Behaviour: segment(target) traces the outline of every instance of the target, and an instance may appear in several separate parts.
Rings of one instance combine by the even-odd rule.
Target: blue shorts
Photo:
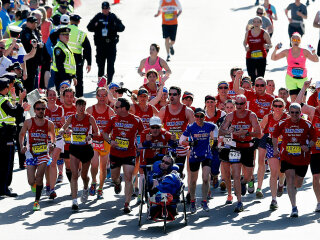
[[[47,163],[47,166],[51,166],[50,165],[52,161],[52,158],[49,157],[48,159],[41,158],[41,159],[37,157],[32,157],[34,158],[30,158],[26,159],[26,165],[29,166],[37,166],[43,163]]]
[[[265,149],[267,148],[266,144],[267,146],[267,139],[269,135],[268,133],[266,134],[264,134],[260,140],[259,138],[259,143],[258,147],[264,149]]]

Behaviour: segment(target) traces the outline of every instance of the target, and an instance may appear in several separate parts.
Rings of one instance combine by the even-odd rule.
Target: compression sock
[[[36,185],[36,196],[35,201],[39,201],[40,199],[43,187],[43,185]]]
[[[70,182],[71,182],[72,174],[71,170],[70,169],[66,169],[66,174],[69,181]]]

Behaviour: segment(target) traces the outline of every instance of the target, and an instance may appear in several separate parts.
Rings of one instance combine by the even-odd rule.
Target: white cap
[[[317,81],[316,84],[316,88],[320,88],[320,81]]]
[[[70,22],[70,17],[66,14],[62,14],[64,15],[61,15],[60,19],[60,23],[67,24],[71,23]]]
[[[159,125],[157,126],[162,126],[161,119],[159,117],[155,116],[153,117],[151,117],[150,120],[150,126]]]
[[[22,28],[18,26],[10,25],[8,26],[10,31],[14,32],[19,33],[22,31]]]

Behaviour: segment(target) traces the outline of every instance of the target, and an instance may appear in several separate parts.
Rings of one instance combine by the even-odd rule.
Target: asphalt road
[[[104,200],[98,200],[91,196],[86,204],[80,204],[80,211],[72,214],[71,207],[70,186],[66,179],[57,189],[58,196],[54,201],[48,200],[46,196],[41,197],[41,212],[32,212],[34,196],[27,183],[26,171],[20,171],[16,161],[12,189],[20,195],[16,199],[8,198],[0,199],[0,233],[1,239],[115,239],[212,239],[216,238],[231,239],[304,239],[319,239],[319,215],[313,212],[317,202],[312,189],[312,177],[309,170],[302,188],[298,191],[297,202],[300,217],[295,219],[290,218],[291,207],[287,193],[278,199],[279,209],[274,212],[268,211],[271,198],[268,183],[269,174],[266,174],[263,187],[264,199],[256,200],[254,194],[243,197],[245,211],[239,214],[233,212],[235,205],[224,205],[227,195],[218,189],[213,190],[213,198],[209,204],[210,210],[207,214],[199,208],[197,214],[188,216],[188,225],[184,226],[182,216],[168,225],[168,233],[164,234],[160,223],[147,222],[144,214],[143,226],[138,228],[138,207],[133,205],[133,210],[128,216],[122,213],[124,198],[123,194],[115,195],[109,181],[104,185]],[[168,86],[177,85],[195,94],[195,106],[203,106],[205,94],[216,93],[217,82],[223,80],[229,81],[229,69],[234,66],[245,67],[245,53],[242,43],[245,33],[245,26],[249,18],[255,15],[254,0],[199,0],[195,1],[181,0],[183,12],[179,19],[178,33],[175,48],[176,53],[169,64],[173,73],[167,83]],[[155,42],[161,45],[160,56],[166,58],[161,29],[161,17],[154,18],[159,0],[121,0],[121,4],[112,6],[111,10],[122,19],[126,29],[120,36],[114,81],[123,83],[130,89],[136,89],[142,84],[142,80],[136,72],[141,59],[149,56],[149,45]],[[282,41],[284,48],[290,46],[287,32],[288,22],[284,14],[285,7],[292,1],[284,0],[270,2],[276,6],[279,20],[275,22],[275,29],[272,41],[275,44]],[[312,45],[317,47],[319,32],[311,26],[319,5],[319,0],[308,7],[308,18],[306,22],[306,34],[303,38],[302,46]],[[266,79],[275,79],[277,89],[284,86],[286,60],[272,62],[268,56]],[[82,17],[80,28],[85,29],[88,22],[100,9],[102,0],[82,0],[82,6],[76,10]],[[85,75],[85,93],[90,105],[94,103],[94,92],[96,87],[97,71],[95,60],[91,72]],[[308,75],[319,81],[319,64],[308,63]],[[197,193],[200,198],[201,185],[199,180]],[[80,179],[79,190],[83,189]],[[88,34],[92,41],[92,33]]]

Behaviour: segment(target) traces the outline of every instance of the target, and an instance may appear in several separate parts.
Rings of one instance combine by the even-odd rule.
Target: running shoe
[[[120,193],[122,189],[121,185],[122,179],[121,175],[119,178],[119,183],[117,184],[118,183],[114,183],[114,191],[117,195],[118,194]]]
[[[217,175],[213,175],[212,178],[212,185],[215,189],[219,187],[219,183],[218,176]]]
[[[320,212],[320,203],[317,203],[317,205],[315,211],[316,212]]]
[[[307,6],[309,6],[310,5],[309,0],[307,0],[306,5]]]
[[[228,195],[227,197],[226,204],[232,204],[233,200],[233,196],[232,195]]]
[[[255,190],[254,183],[254,179],[252,179],[248,184],[248,193],[252,194],[252,192],[253,194]]]
[[[270,210],[273,211],[278,209],[278,205],[276,200],[272,200],[271,204],[270,205]]]
[[[243,203],[242,202],[238,202],[236,208],[235,207],[234,212],[238,213],[243,211],[244,210],[243,205]]]
[[[226,184],[224,180],[222,179],[219,186],[221,191],[226,191]]]
[[[79,210],[79,208],[78,204],[74,203],[72,205],[72,210],[75,211]]]
[[[96,183],[92,183],[90,189],[89,190],[89,194],[90,196],[94,196],[96,193]]]
[[[190,204],[191,200],[191,196],[189,192],[188,192],[186,196],[186,203],[189,204]]]
[[[170,55],[168,55],[166,61],[169,62],[170,60]]]
[[[193,214],[197,212],[195,201],[191,201],[190,204],[190,213]]]
[[[258,6],[259,4],[259,0],[256,0],[255,6]]]
[[[264,196],[260,188],[257,188],[256,194],[256,198],[261,199],[264,197]]]
[[[243,182],[241,182],[241,194],[242,196],[246,195],[247,189],[247,184]]]
[[[293,207],[292,210],[290,217],[294,218],[298,217],[298,211],[297,207]]]
[[[81,198],[81,202],[84,203],[88,200],[88,198],[89,190],[87,189],[83,189]]]
[[[109,168],[107,168],[107,174],[106,178],[109,179],[111,178],[111,169]]]
[[[45,192],[46,196],[50,196],[51,191],[49,190],[51,190],[49,185],[46,185],[45,190],[46,188]]]
[[[132,195],[132,197],[137,197],[139,193],[139,189],[138,188],[134,188]]]
[[[50,191],[49,199],[53,200],[54,199],[58,196],[57,195],[55,191],[53,190]]]
[[[98,189],[97,192],[97,199],[103,199],[103,190],[102,189]]]
[[[131,207],[130,209],[129,203],[125,203],[124,208],[123,210],[125,214],[129,214],[131,211]]]
[[[284,190],[284,186],[280,186],[278,182],[277,195],[277,197],[281,197],[283,194]]]
[[[33,207],[33,211],[39,211],[40,210],[40,206],[38,202],[39,201],[35,201]]]
[[[36,184],[35,184],[31,186],[31,191],[34,193],[36,193]]]
[[[171,46],[170,49],[170,54],[173,55],[174,55],[175,52],[173,46]]]
[[[209,208],[207,202],[208,201],[201,201],[201,207],[202,207],[204,211],[209,212]]]
[[[207,196],[207,200],[213,199],[212,198],[211,194],[212,194],[211,190],[209,190]]]
[[[63,175],[61,174],[59,174],[57,179],[56,183],[62,183],[63,181]]]

